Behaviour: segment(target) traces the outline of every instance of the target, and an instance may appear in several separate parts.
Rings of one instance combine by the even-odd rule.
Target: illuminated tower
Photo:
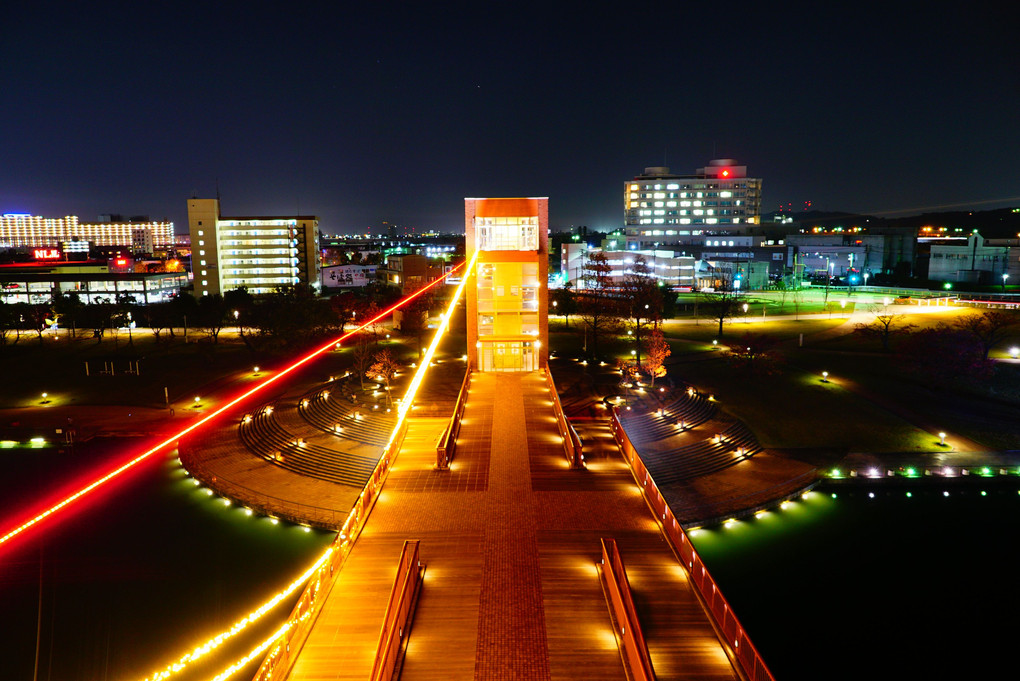
[[[467,336],[471,369],[479,371],[532,371],[545,368],[548,357],[547,277],[548,273],[548,198],[466,198],[465,203],[466,256],[469,263],[475,251],[479,251],[475,282],[467,287]]]

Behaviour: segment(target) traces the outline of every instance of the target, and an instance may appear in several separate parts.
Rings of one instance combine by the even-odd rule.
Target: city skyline
[[[763,213],[784,204],[882,215],[954,208],[994,208],[1017,203],[1018,171],[1009,154],[1020,139],[1010,113],[1020,104],[1015,49],[1007,40],[1006,18],[990,8],[929,5],[925,14],[774,10],[756,7],[600,11],[596,8],[473,8],[443,15],[424,7],[288,12],[269,6],[238,8],[195,4],[157,10],[129,5],[59,11],[33,6],[5,8],[0,15],[10,32],[0,52],[0,83],[17,97],[0,114],[5,163],[0,175],[0,211],[52,216],[121,213],[171,219],[184,232],[187,198],[222,196],[225,214],[316,214],[325,233],[390,224],[456,231],[465,196],[549,196],[551,228],[623,226],[621,183],[651,166],[663,165],[687,175],[714,158],[734,158],[763,180]]]

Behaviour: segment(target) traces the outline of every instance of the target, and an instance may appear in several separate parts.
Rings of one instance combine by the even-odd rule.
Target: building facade
[[[992,239],[986,240],[976,231],[969,236],[966,244],[931,244],[928,268],[928,280],[983,284],[1020,283],[1020,239]]]
[[[561,250],[561,285],[569,284],[576,290],[586,289],[584,271],[586,262],[592,253],[601,252],[606,256],[607,263],[610,267],[609,277],[611,287],[622,287],[628,277],[635,273],[633,268],[638,257],[643,258],[651,276],[663,286],[676,287],[694,287],[696,259],[691,256],[680,255],[671,250],[617,251],[590,248],[584,243],[565,243]]]
[[[0,217],[0,247],[62,247],[72,242],[87,242],[100,247],[118,246],[129,247],[136,253],[150,253],[171,248],[174,244],[174,227],[172,222],[162,221],[141,221],[82,223],[77,216],[66,216],[62,218],[48,218],[26,214],[5,214]]]
[[[269,293],[281,286],[308,284],[318,288],[320,284],[320,268],[318,218],[314,216],[252,216],[228,217],[220,215],[219,199],[188,199],[189,227],[195,292],[198,296],[218,294],[244,286],[253,295]]]
[[[760,223],[761,179],[747,177],[747,168],[730,159],[717,159],[690,175],[673,175],[668,167],[651,167],[624,184],[625,232],[628,248],[644,249],[676,243],[678,238],[718,232],[725,233]]]
[[[548,276],[548,198],[465,198],[466,256],[469,262],[478,251],[474,284],[467,287],[467,339],[471,369],[479,371],[513,372],[538,370],[546,367],[548,356],[548,292],[546,284]]]

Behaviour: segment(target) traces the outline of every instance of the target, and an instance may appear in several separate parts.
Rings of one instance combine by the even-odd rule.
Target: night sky
[[[362,2],[357,9],[288,3],[86,3],[0,2],[0,211],[94,219],[100,213],[144,214],[173,220],[186,232],[186,198],[222,195],[224,215],[316,213],[326,233],[362,231],[385,220],[402,226],[462,230],[464,196],[550,196],[552,227],[619,227],[623,220],[622,183],[653,164],[689,174],[715,157],[735,157],[764,182],[764,210],[811,200],[815,209],[891,214],[962,204],[975,209],[1020,204],[1020,60],[1015,23],[1005,13],[972,3],[842,10],[807,4],[778,10],[776,3],[613,3],[544,7],[527,3],[417,4]]]

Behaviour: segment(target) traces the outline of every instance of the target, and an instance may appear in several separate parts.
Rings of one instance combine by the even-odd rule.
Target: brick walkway
[[[434,442],[443,425],[442,419],[411,419],[407,438],[379,500],[290,675],[291,679],[367,678],[402,540],[418,538],[426,571],[400,679],[625,679],[596,567],[600,537],[616,537],[625,561],[658,679],[737,678],[706,617],[609,435],[594,425],[584,434],[589,470],[572,471],[567,466],[551,411],[548,391],[540,374],[475,374],[451,472],[434,471]]]

